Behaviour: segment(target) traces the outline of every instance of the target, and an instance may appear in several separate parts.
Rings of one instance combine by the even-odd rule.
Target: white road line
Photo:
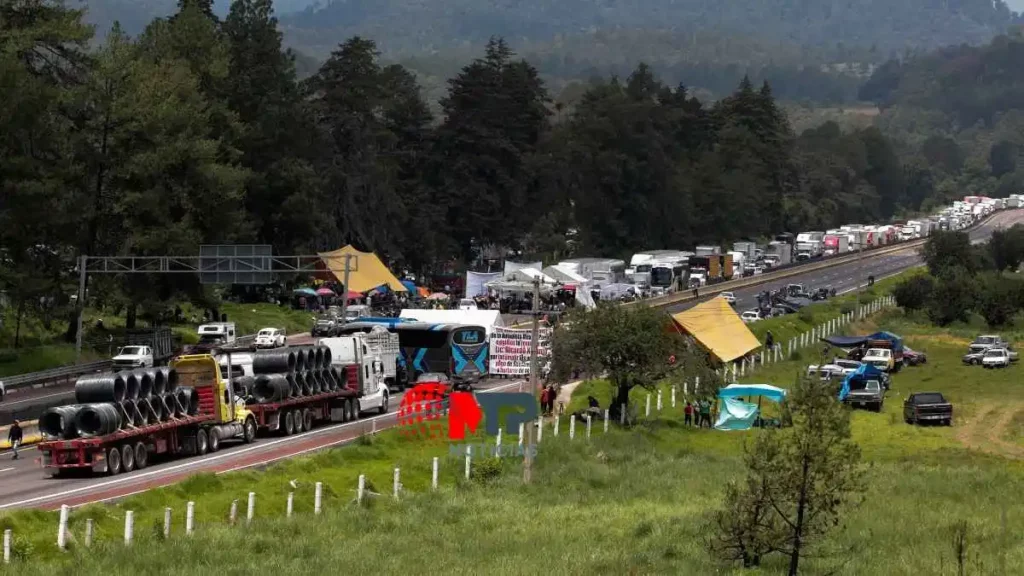
[[[8,471],[15,470],[15,468],[13,467],[9,467],[1,469],[0,468],[0,473],[6,472]]]
[[[8,402],[4,402],[2,406],[5,408],[19,404],[31,402],[33,403],[50,398],[61,396],[73,395],[73,390],[68,390],[66,391],[30,398]]]
[[[286,437],[232,451],[225,452],[199,459],[191,459],[183,463],[172,466],[87,486],[0,505],[0,510],[12,508],[47,501],[127,483],[132,483],[143,478],[170,473],[195,467],[199,465],[221,460],[287,442],[318,436],[344,428],[360,425],[378,420],[395,416],[394,412],[352,422],[333,425],[316,429],[299,436]],[[512,383],[480,391],[483,394],[521,385],[519,380]]]

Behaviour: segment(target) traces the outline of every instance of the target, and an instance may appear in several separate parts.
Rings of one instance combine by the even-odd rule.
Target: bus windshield
[[[657,267],[651,269],[651,285],[663,287],[671,286],[673,273],[671,268],[663,267]]]

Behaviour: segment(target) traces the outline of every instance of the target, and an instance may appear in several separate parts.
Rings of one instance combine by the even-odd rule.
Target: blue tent
[[[740,397],[759,396],[766,397],[777,402],[784,400],[786,396],[786,390],[766,384],[732,384],[719,390],[719,397],[722,401],[721,408],[715,427],[719,430],[746,430],[751,428],[759,415],[760,409],[757,404],[739,400]]]
[[[415,282],[408,280],[401,280],[401,284],[406,287],[406,288],[410,293],[416,295],[417,289]]]
[[[870,379],[875,378],[881,380],[885,374],[882,371],[868,364],[863,364],[856,370],[847,375],[843,380],[838,398],[841,401],[845,400],[850,391],[850,384],[853,380],[860,379]]]
[[[820,339],[823,341],[839,348],[853,348],[861,345],[867,342],[872,337],[866,336],[828,336]]]

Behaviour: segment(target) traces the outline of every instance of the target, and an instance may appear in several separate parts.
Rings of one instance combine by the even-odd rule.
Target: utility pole
[[[344,323],[345,319],[349,289],[350,271],[350,262],[353,257],[350,253],[349,254],[344,255],[344,263],[343,286],[344,294],[342,295],[341,314],[340,322]]]
[[[83,336],[83,316],[85,304],[86,280],[86,269],[88,256],[82,255],[79,259],[79,287],[76,304],[77,312],[76,325],[77,323],[76,338],[76,363],[80,362]]]
[[[533,281],[532,322],[530,380],[529,388],[535,400],[539,391],[538,368],[538,351],[540,308],[540,279],[536,277]],[[524,458],[523,480],[527,485],[531,480],[532,463],[531,450],[533,434],[533,422],[525,425]]]

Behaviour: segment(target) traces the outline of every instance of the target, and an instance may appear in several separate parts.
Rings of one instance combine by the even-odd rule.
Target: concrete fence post
[[[62,551],[66,550],[67,527],[70,508],[66,505],[62,505],[60,510],[58,527],[57,542],[58,548]]]
[[[466,480],[469,480],[471,476],[471,464],[472,454],[471,447],[467,445],[466,449],[465,460],[465,464],[464,475]]]
[[[651,396],[649,392],[646,396],[645,418],[650,416],[651,408]]]
[[[659,389],[657,393],[656,406],[656,408],[658,412],[662,411],[663,404],[662,399],[662,391]]]
[[[232,525],[236,524],[237,516],[238,501],[234,499],[231,503],[229,513],[229,524]]]
[[[294,492],[289,492],[287,496],[286,507],[286,518],[291,518],[293,514],[294,508]]]
[[[172,509],[169,507],[165,507],[164,513],[163,536],[165,540],[170,538],[171,531]]]
[[[194,530],[194,515],[195,503],[192,501],[188,501],[186,509],[186,535],[191,535]]]
[[[572,440],[574,439],[575,431],[576,417],[573,413],[570,417],[569,439]]]
[[[130,547],[132,538],[135,536],[135,512],[129,510],[125,512],[125,545]]]
[[[543,417],[539,417],[537,421],[537,444],[540,444],[542,442],[543,430]]]
[[[559,433],[560,423],[560,415],[556,414],[555,419],[553,430],[554,437],[558,437]]]
[[[700,377],[696,375],[695,379],[695,383],[694,394],[699,394],[700,381]]]
[[[322,482],[315,482],[314,505],[314,515],[320,515],[322,508],[322,494],[323,486]]]
[[[502,434],[503,430],[499,427],[496,437],[495,444],[497,452],[499,459],[501,456],[501,452]]]
[[[247,523],[251,523],[254,517],[255,512],[256,496],[256,492],[249,492],[248,496],[247,509]]]
[[[760,365],[763,367],[765,363],[765,351],[763,348],[760,353]]]
[[[439,457],[433,457],[432,462],[432,475],[431,486],[433,490],[437,490],[438,486],[439,466]]]
[[[11,551],[12,535],[12,529],[5,529],[3,537],[3,564],[10,564]]]
[[[586,438],[589,442],[591,435],[592,419],[591,415],[587,414],[586,425]]]
[[[676,387],[674,384],[671,389],[671,397],[670,401],[671,403],[671,407],[674,408],[676,407]]]
[[[393,498],[398,499],[401,488],[400,475],[400,467],[395,467],[393,474]]]
[[[525,435],[525,423],[520,423],[519,427],[518,444],[520,448],[524,445]]]
[[[365,474],[360,474],[358,478],[357,489],[357,503],[361,504],[364,498],[365,494]],[[469,457],[468,455],[469,447],[467,447],[467,479],[468,477],[468,471]]]
[[[93,539],[94,526],[93,519],[90,518],[86,520],[85,535],[85,547],[87,548],[91,547]]]
[[[609,429],[610,410],[609,409],[605,409],[604,417],[603,428],[604,433],[607,433]]]

